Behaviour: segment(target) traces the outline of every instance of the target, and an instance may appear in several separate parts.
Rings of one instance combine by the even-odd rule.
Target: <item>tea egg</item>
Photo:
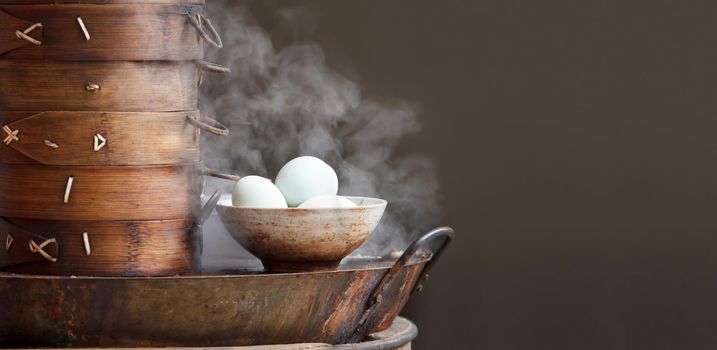
[[[284,196],[289,206],[294,207],[302,203],[311,198],[323,195],[336,195],[338,190],[338,179],[335,171],[327,164],[318,158],[309,156],[301,156],[290,161],[282,167],[277,176],[275,181],[276,185]]]
[[[344,197],[336,195],[321,195],[323,196],[314,197],[300,204],[297,208],[346,208],[357,207],[357,204],[350,200]]]
[[[247,176],[241,178],[234,187],[232,195],[232,201],[233,205],[238,207],[259,208],[288,208],[287,203],[278,187],[271,182],[271,180],[258,176]]]

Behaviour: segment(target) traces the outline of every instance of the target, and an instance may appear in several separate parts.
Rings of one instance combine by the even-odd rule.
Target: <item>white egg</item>
[[[268,179],[258,176],[247,176],[241,178],[235,186],[232,195],[232,199],[233,205],[238,207],[259,208],[288,208],[287,203],[279,188]]]
[[[357,205],[352,201],[344,197],[336,195],[321,195],[323,196],[314,197],[304,202],[297,207],[300,208],[346,208],[357,207]]]
[[[289,206],[294,207],[311,198],[323,195],[336,195],[338,190],[338,179],[335,171],[327,164],[317,157],[303,156],[289,161],[279,172],[276,178],[276,184],[283,194]]]

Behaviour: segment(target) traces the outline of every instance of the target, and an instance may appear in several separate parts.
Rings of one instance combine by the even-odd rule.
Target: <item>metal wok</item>
[[[140,277],[70,277],[27,275],[0,273],[0,336],[0,347],[138,347],[161,346],[228,346],[315,342],[337,344],[358,342],[368,334],[388,328],[414,291],[419,290],[432,265],[453,236],[453,230],[446,226],[429,232],[410,245],[399,259],[347,259],[336,271],[268,274],[257,268],[205,271],[198,275],[148,278]]]

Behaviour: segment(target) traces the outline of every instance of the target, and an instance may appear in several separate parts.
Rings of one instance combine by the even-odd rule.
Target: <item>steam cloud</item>
[[[322,48],[313,42],[298,42],[276,50],[269,35],[252,19],[246,8],[226,0],[212,2],[207,10],[223,37],[224,49],[207,51],[207,59],[230,67],[233,72],[226,76],[209,75],[204,80],[201,110],[207,115],[214,116],[230,128],[231,134],[226,138],[207,137],[203,139],[203,157],[208,166],[242,175],[259,175],[273,179],[282,165],[298,155],[311,155],[321,158],[337,170],[340,184],[339,194],[385,198],[390,204],[377,231],[358,251],[365,255],[384,255],[391,250],[403,250],[409,242],[440,218],[437,178],[432,161],[421,155],[396,156],[394,151],[402,137],[420,130],[416,106],[403,101],[381,102],[363,97],[358,85],[327,66]],[[299,14],[283,8],[280,13],[289,22]],[[218,186],[228,193],[232,184],[212,181],[209,187]],[[217,236],[205,238],[207,245],[216,246]],[[208,224],[213,231],[222,225],[215,222]]]

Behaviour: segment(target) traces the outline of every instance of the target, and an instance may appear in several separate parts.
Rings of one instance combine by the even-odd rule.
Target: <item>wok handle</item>
[[[227,67],[214,63],[209,62],[202,60],[198,60],[200,61],[196,61],[196,64],[201,70],[210,72],[221,73],[230,73],[231,69]]]
[[[221,191],[217,190],[214,193],[203,206],[197,219],[198,224],[201,225],[208,219],[218,203],[221,197]]]
[[[239,176],[225,173],[212,169],[204,167],[202,174],[205,176],[210,176],[222,179],[233,181],[238,181],[241,177]]]
[[[398,273],[404,269],[415,255],[421,251],[430,251],[431,256],[421,273],[421,275],[418,280],[411,293],[413,293],[423,288],[421,283],[427,279],[428,273],[442,253],[454,237],[454,230],[449,227],[438,227],[425,234],[412,243],[405,251],[384,277],[374,292],[372,298],[373,302],[377,302],[381,299],[380,295],[391,282]],[[441,244],[435,252],[429,250],[429,244],[438,239],[443,239]]]
[[[203,16],[199,13],[194,14],[191,11],[188,15],[189,22],[197,31],[201,38],[210,44],[218,48],[223,48],[222,40],[220,36],[214,27],[209,19]],[[209,32],[208,34],[207,29]]]
[[[420,292],[423,288],[423,284],[429,277],[429,272],[441,255],[445,249],[451,242],[455,233],[453,229],[449,227],[440,227],[432,230],[419,238],[408,247],[396,263],[398,266],[402,267],[406,266],[414,255],[421,250],[423,250],[432,242],[438,239],[442,239],[442,242],[435,252],[431,252],[431,258],[426,264],[417,282],[412,291],[412,293]]]
[[[192,125],[200,129],[219,136],[227,136],[229,133],[229,129],[225,126],[219,122],[215,120],[208,117],[203,117],[197,118],[187,114],[187,122]]]
[[[454,230],[449,227],[439,227],[425,234],[412,243],[404,252],[398,260],[383,277],[368,299],[366,308],[358,323],[357,327],[348,341],[355,342],[359,341],[378,325],[379,318],[375,311],[382,302],[384,292],[396,277],[409,263],[411,259],[420,251],[428,250],[430,243],[438,239],[443,239],[441,244],[435,252],[432,252],[432,257],[426,264],[412,291],[412,293],[421,288],[416,288],[426,279],[427,273],[430,269],[432,265],[451,241],[454,235]]]

